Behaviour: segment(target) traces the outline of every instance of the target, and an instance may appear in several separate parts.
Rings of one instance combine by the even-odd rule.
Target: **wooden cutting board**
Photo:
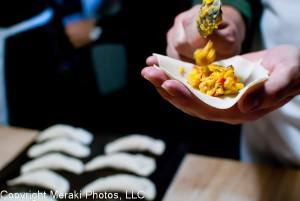
[[[28,146],[33,142],[38,132],[38,131],[34,130],[21,128],[13,127],[8,127],[0,126],[0,171],[9,163],[13,160]]]
[[[206,157],[192,154],[188,154],[183,161],[162,201],[247,201],[300,201],[300,170],[274,168],[267,166],[263,166],[244,164],[237,161],[224,159]]]

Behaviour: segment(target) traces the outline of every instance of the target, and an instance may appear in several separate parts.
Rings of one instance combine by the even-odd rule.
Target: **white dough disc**
[[[216,97],[210,96],[201,92],[201,91],[192,87],[187,81],[188,74],[192,69],[195,64],[182,61],[164,55],[158,54],[153,54],[158,60],[159,68],[163,70],[170,78],[177,80],[183,84],[198,98],[205,103],[213,107],[220,109],[227,109],[231,107],[236,104],[245,92],[253,86],[257,84],[261,83],[265,81],[269,78],[269,72],[262,66],[261,61],[251,62],[238,55],[230,58],[213,62],[215,64],[220,65],[225,67],[231,65],[234,67],[236,75],[241,78],[244,88],[241,89],[237,95],[227,95]],[[180,67],[184,69],[184,74],[179,71]]]

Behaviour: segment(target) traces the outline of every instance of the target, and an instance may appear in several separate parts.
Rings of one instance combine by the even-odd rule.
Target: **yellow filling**
[[[240,89],[244,88],[244,84],[242,83],[240,78],[234,74],[234,67],[231,65],[225,68],[222,66],[214,64],[210,64],[205,66],[200,66],[194,65],[193,68],[189,74],[187,80],[188,83],[193,87],[200,90],[201,92],[211,96],[232,95],[237,94]]]
[[[211,96],[232,95],[237,94],[240,89],[244,88],[244,85],[239,77],[235,75],[234,71],[234,67],[232,65],[225,67],[218,65],[212,63],[216,57],[215,49],[213,48],[213,44],[210,40],[204,48],[198,49],[194,52],[194,56],[196,63],[193,67],[187,78],[187,82],[194,88],[199,89],[201,92]]]
[[[209,40],[205,47],[197,49],[194,53],[195,64],[192,69],[189,73],[187,77],[187,82],[194,88],[198,89],[203,93],[212,96],[233,95],[237,94],[240,89],[244,88],[244,85],[239,77],[235,75],[234,71],[234,67],[232,65],[225,67],[219,65],[213,64],[216,58],[216,52],[213,46],[213,42]],[[203,37],[206,37],[212,33],[214,29],[218,29],[218,25],[222,23],[222,17],[212,16],[213,18],[212,20],[208,14],[220,9],[213,5],[214,0],[203,0],[203,5],[201,9],[197,18],[198,27],[199,31]],[[181,66],[179,70],[182,75],[184,71]]]
[[[208,65],[214,61],[215,61],[216,57],[216,52],[214,48],[213,47],[213,42],[211,41],[209,41],[204,48],[199,48],[195,51],[193,56],[194,56],[195,61],[197,65],[201,66]]]
[[[186,73],[185,72],[184,67],[180,67],[179,69],[179,73],[182,74]]]

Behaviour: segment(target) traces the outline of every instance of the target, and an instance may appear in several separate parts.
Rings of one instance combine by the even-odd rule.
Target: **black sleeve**
[[[121,5],[120,6],[120,10],[115,13],[109,14],[106,13],[109,6],[110,6],[115,2],[113,1],[104,1],[99,10],[98,8],[98,14],[96,20],[96,26],[101,27],[102,31],[101,36],[95,41],[93,42],[98,43],[122,43],[127,40],[128,34],[128,29],[130,29],[130,20],[128,17],[126,9],[127,9],[125,3],[124,5],[124,1],[120,1]]]

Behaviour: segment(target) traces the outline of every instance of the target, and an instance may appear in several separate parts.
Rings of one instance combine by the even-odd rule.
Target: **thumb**
[[[242,96],[238,102],[238,107],[241,112],[245,113],[250,112],[256,109],[261,105],[263,100],[262,100],[265,93],[264,90],[264,84],[262,83],[253,86],[247,90],[245,94]]]

